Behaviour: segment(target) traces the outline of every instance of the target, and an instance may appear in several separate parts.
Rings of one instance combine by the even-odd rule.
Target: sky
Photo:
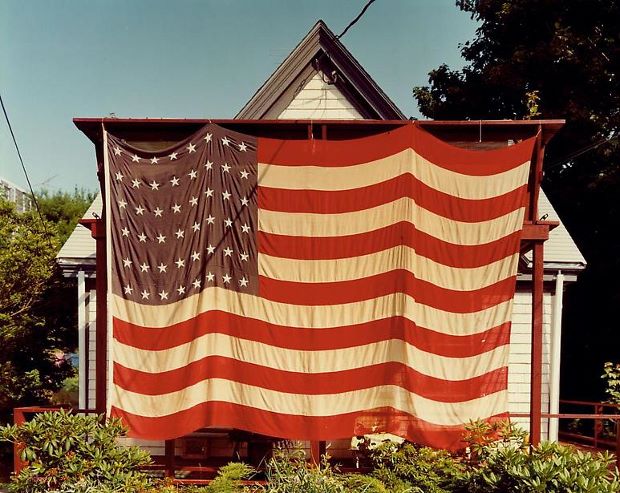
[[[0,90],[34,190],[72,190],[76,187],[93,191],[98,188],[94,146],[72,123],[73,117],[103,117],[113,113],[118,117],[232,118],[320,18],[338,35],[363,7],[367,0],[1,0],[0,5]],[[477,24],[467,14],[459,11],[454,0],[376,0],[356,25],[340,40],[403,112],[408,116],[419,116],[411,88],[428,83],[428,72],[443,63],[457,69],[463,65],[458,45],[473,38]],[[27,184],[5,120],[0,121],[0,176],[24,188]]]

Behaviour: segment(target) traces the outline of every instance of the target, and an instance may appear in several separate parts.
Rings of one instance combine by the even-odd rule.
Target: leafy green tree
[[[37,194],[37,198],[42,215],[55,226],[61,244],[65,242],[73,231],[78,221],[93,201],[95,197],[93,193],[85,190],[76,188],[72,193],[64,191],[57,191],[53,193],[44,190]]]
[[[63,277],[56,264],[55,257],[64,242],[92,200],[92,194],[77,190],[72,194],[58,192],[54,194],[43,192],[39,198],[42,219],[36,212],[18,213],[10,203],[0,199],[0,346],[0,422],[8,420],[14,406],[48,403],[53,393],[58,390],[64,380],[74,373],[69,364],[62,359],[63,354],[74,350],[76,346],[75,313],[75,286],[73,281]]]
[[[443,65],[429,73],[429,86],[413,88],[422,114],[435,119],[477,119],[566,118],[566,125],[547,147],[544,188],[590,264],[578,282],[567,291],[562,384],[565,397],[599,398],[602,389],[592,386],[604,361],[618,359],[617,307],[620,302],[620,289],[614,281],[620,274],[620,237],[616,230],[620,220],[620,203],[617,198],[620,181],[619,153],[620,107],[620,2],[616,0],[459,0],[457,6],[478,21],[479,25],[474,39],[463,44],[460,51],[467,64],[462,70],[453,70]]]

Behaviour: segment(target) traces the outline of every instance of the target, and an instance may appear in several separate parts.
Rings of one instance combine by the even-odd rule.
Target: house
[[[0,178],[0,196],[10,202],[15,204],[16,210],[21,213],[29,211],[33,208],[33,201],[30,193],[18,186],[1,177]]]
[[[280,125],[280,131],[301,137],[310,134],[318,138],[345,138],[352,129],[334,123],[339,120],[370,120],[367,125],[359,125],[355,134],[376,132],[407,119],[323,22],[319,21],[238,113],[236,119],[247,128],[251,127],[249,120],[289,120]],[[566,283],[574,282],[585,266],[585,260],[561,222],[550,234],[544,245],[542,379],[541,410],[553,412],[557,407],[559,396],[559,377],[563,290]],[[80,408],[94,408],[97,404],[97,367],[101,360],[96,350],[104,351],[105,345],[98,344],[95,335],[97,304],[95,287],[96,271],[96,243],[86,228],[79,225],[58,254],[58,262],[67,276],[75,276],[78,280],[78,325],[81,355],[89,356],[80,360]],[[535,260],[530,252],[524,252],[518,276],[510,349],[509,378],[510,412],[519,415],[515,420],[529,427],[531,365],[533,266]],[[480,148],[510,145],[515,140],[533,135],[541,124],[536,122],[524,122],[511,126],[504,122],[468,122],[467,126],[446,122],[427,122],[424,127],[430,132],[456,145]],[[201,123],[197,121],[169,120],[116,120],[107,122],[131,140],[143,139],[146,128],[161,141],[170,140],[176,135],[180,138]],[[232,446],[223,434],[214,432],[208,441],[200,434],[176,441],[177,454],[192,457],[232,453]],[[76,126],[96,143],[100,137],[101,119],[75,119]],[[547,215],[548,219],[560,221],[545,195],[541,193],[539,198],[538,217]],[[557,422],[543,421],[542,438],[557,438]],[[99,196],[85,215],[85,221],[93,221],[93,214],[101,215],[101,200]],[[349,443],[338,441],[329,449],[332,456],[347,453]],[[164,455],[164,443],[141,443],[157,455]],[[545,127],[549,139],[562,123],[552,123]],[[236,125],[232,120],[224,123],[232,129]]]

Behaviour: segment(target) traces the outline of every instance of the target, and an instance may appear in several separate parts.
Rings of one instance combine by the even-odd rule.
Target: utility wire
[[[44,231],[50,247],[52,246],[49,231],[48,231],[44,220],[37,200],[28,175],[15,135],[13,131],[11,123],[2,98],[0,93],[0,103],[15,147],[31,194],[34,203]]]
[[[339,40],[340,38],[344,36],[349,29],[358,22],[365,13],[370,6],[376,0],[369,0],[365,5],[361,11],[345,28],[340,34],[335,36],[335,39]],[[301,81],[297,88],[295,92],[295,96],[302,90],[305,85],[307,81],[308,76]],[[323,57],[327,56],[327,58],[331,60],[328,54],[324,51],[322,51],[318,58],[314,61],[317,65],[317,71],[318,69],[318,63]]]
[[[369,0],[358,15],[358,16],[353,19],[346,27],[342,32],[342,33],[336,36],[336,39],[339,39],[344,36],[349,29],[360,20],[360,19],[365,13],[370,6],[376,0]]]
[[[620,136],[617,133],[609,137],[600,141],[587,145],[582,148],[577,150],[565,157],[561,159],[550,164],[549,166],[545,167],[545,171],[551,170],[563,165],[576,158],[607,143],[611,142],[612,140],[616,139]]]

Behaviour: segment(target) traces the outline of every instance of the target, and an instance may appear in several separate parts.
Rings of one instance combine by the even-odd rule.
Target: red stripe
[[[335,372],[315,373],[302,373],[280,370],[220,356],[209,356],[174,370],[158,373],[149,373],[130,369],[114,363],[114,382],[125,390],[146,395],[161,395],[178,391],[207,379],[217,378],[286,393],[311,395],[336,394],[387,385],[394,385],[428,399],[451,403],[472,400],[505,389],[507,384],[507,367],[499,368],[477,377],[465,380],[453,381],[435,378],[422,374],[399,362],[391,362]]]
[[[207,334],[218,333],[266,344],[276,347],[313,351],[343,349],[393,339],[402,340],[421,350],[443,356],[458,358],[475,356],[509,343],[510,335],[510,322],[498,326],[475,335],[459,336],[444,334],[418,326],[413,322],[405,318],[397,316],[350,326],[320,329],[288,327],[273,324],[220,311],[210,311],[198,315],[190,320],[162,328],[152,328],[142,327],[114,318],[113,322],[115,339],[124,344],[141,349],[159,351],[185,344]]]
[[[230,403],[209,401],[172,415],[157,418],[134,415],[116,407],[112,407],[111,416],[121,418],[129,429],[129,436],[155,440],[166,440],[186,435],[200,428],[217,426],[245,430],[273,437],[284,437],[295,440],[329,440],[382,432],[391,433],[417,443],[423,443],[429,446],[451,450],[458,450],[466,445],[461,441],[465,431],[464,426],[442,426],[429,423],[407,413],[390,408],[322,417],[315,417],[275,413]],[[507,418],[507,413],[488,418],[493,421]]]
[[[373,231],[352,235],[333,237],[298,237],[261,232],[257,233],[258,252],[277,257],[299,259],[339,259],[366,255],[402,245],[408,246],[415,249],[417,254],[447,266],[466,268],[471,268],[483,266],[519,252],[521,231],[517,231],[490,243],[475,245],[459,245],[448,243],[420,231],[411,223],[403,221]]]
[[[472,200],[456,197],[436,190],[422,183],[410,174],[404,174],[381,183],[356,189],[336,191],[294,190],[263,187],[258,187],[258,205],[259,209],[296,213],[314,213],[331,214],[358,211],[389,203],[404,197],[410,198],[421,207],[443,217],[464,222],[479,222],[494,219],[524,206],[527,186],[525,185],[503,195],[481,200]]]
[[[308,165],[330,167],[352,166],[369,162],[388,157],[408,148],[414,148],[417,153],[437,166],[467,175],[488,176],[512,169],[531,159],[535,138],[531,138],[513,146],[481,151],[460,148],[446,143],[414,124],[406,124],[401,127],[381,134],[357,139],[336,141],[322,140],[286,140],[259,138],[257,156],[259,163],[289,166]]]
[[[258,138],[257,149],[257,159],[259,163],[265,163],[283,165],[307,165],[336,167],[353,165],[377,160],[397,153],[411,146],[412,127],[406,123],[402,126],[377,135],[343,141],[313,140],[286,140],[263,138]]]
[[[446,289],[415,277],[411,272],[401,269],[396,269],[384,273],[359,279],[338,282],[310,283],[283,281],[260,276],[259,290],[261,297],[273,301],[297,305],[328,305],[352,303],[397,293],[404,293],[415,299],[418,303],[453,313],[473,313],[496,305],[513,298],[516,276],[509,277],[489,286],[477,290],[463,291]]]

